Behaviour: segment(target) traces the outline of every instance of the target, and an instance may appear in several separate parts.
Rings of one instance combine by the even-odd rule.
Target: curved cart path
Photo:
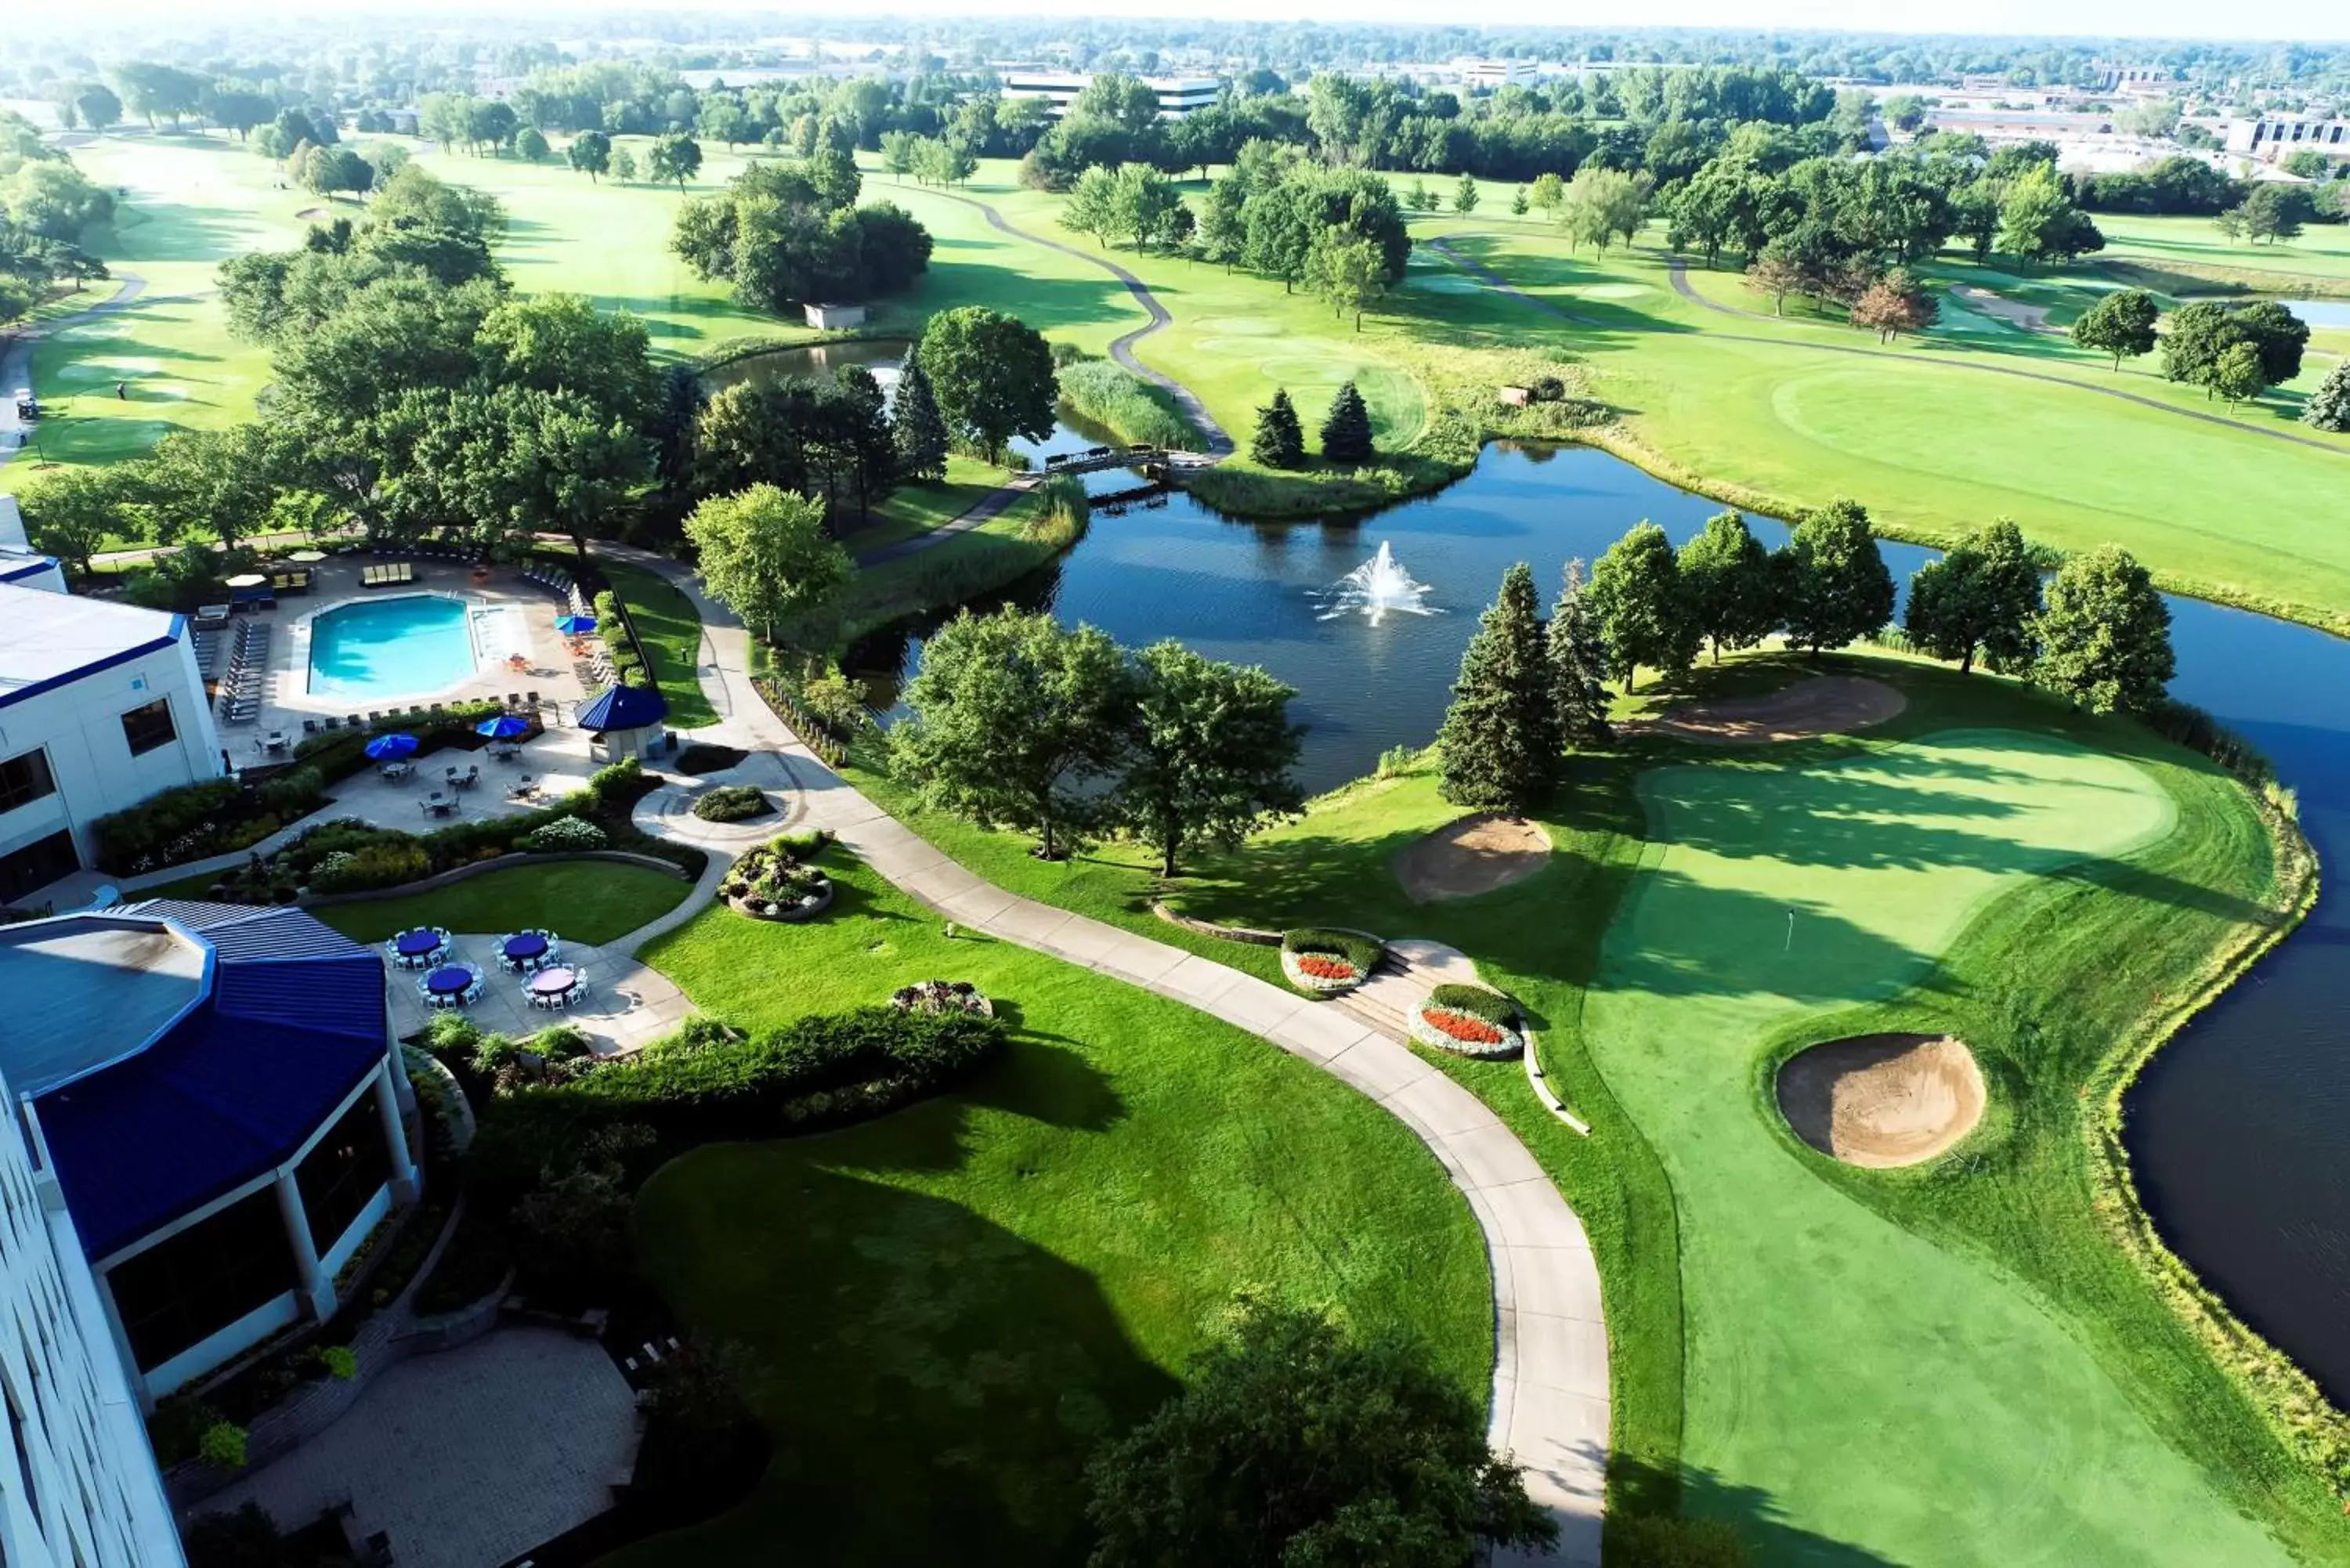
[[[1607,1336],[1596,1262],[1580,1221],[1519,1139],[1479,1098],[1369,1023],[1196,954],[1005,891],[963,867],[883,811],[809,752],[768,708],[749,683],[747,637],[737,619],[707,598],[687,567],[641,552],[612,549],[677,584],[702,614],[702,681],[722,721],[696,737],[774,754],[783,768],[790,821],[831,829],[842,843],[899,888],[959,923],[1144,987],[1241,1027],[1326,1070],[1377,1101],[1424,1141],[1466,1199],[1486,1241],[1493,1282],[1496,1358],[1488,1438],[1525,1468],[1528,1493],[1559,1521],[1560,1543],[1551,1554],[1497,1553],[1502,1568],[1597,1564],[1610,1411]]]
[[[2054,374],[1958,358],[1926,358],[1858,346],[1732,333],[1709,333],[1715,339],[1872,358],[1898,358],[1910,363],[2041,382],[2129,403],[2170,415],[2295,444],[2348,458],[2350,448],[2282,430],[2255,426],[2218,414],[2183,408],[2143,395]],[[1558,318],[1579,325],[1614,331],[1651,330],[1579,315],[1549,299],[1516,288],[1492,268],[1455,250],[1444,238],[1422,242],[1488,288]],[[1766,321],[1775,318],[1722,304],[1700,295],[1690,281],[1685,262],[1674,257],[1666,262],[1669,279],[1677,294],[1705,310],[1739,318]]]
[[[974,198],[932,190],[926,194],[976,208],[993,229],[1028,243],[1067,255],[1111,274],[1149,315],[1148,323],[1114,339],[1108,348],[1109,357],[1117,363],[1167,390],[1208,441],[1206,456],[1215,462],[1232,455],[1236,448],[1231,437],[1191,389],[1174,378],[1141,363],[1131,352],[1133,344],[1171,324],[1172,316],[1137,275],[1111,259],[1016,227],[992,205]]]
[[[23,449],[27,425],[16,417],[13,393],[16,388],[32,386],[31,360],[35,346],[42,338],[128,306],[142,294],[146,280],[133,274],[116,274],[120,286],[112,296],[80,311],[47,321],[13,337],[0,352],[0,465],[5,465]]]

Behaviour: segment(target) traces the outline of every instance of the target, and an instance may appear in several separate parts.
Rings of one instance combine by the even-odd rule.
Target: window
[[[0,902],[13,901],[74,872],[80,865],[70,831],[61,830],[0,857]]]
[[[137,756],[172,742],[177,738],[168,699],[160,699],[122,714],[121,722],[130,754]]]
[[[54,779],[43,751],[36,749],[0,763],[0,811],[12,810],[55,793]]]
[[[266,1187],[108,1271],[107,1280],[139,1367],[154,1368],[298,1285],[298,1275],[275,1192]]]
[[[390,1179],[390,1164],[384,1129],[371,1088],[361,1096],[301,1162],[296,1174],[316,1251],[323,1259]]]

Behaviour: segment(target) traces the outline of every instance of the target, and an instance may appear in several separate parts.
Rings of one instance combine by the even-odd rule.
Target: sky
[[[1524,24],[1566,26],[1651,26],[1762,29],[2193,38],[2235,41],[2350,41],[2350,6],[2342,0],[2274,0],[2251,6],[2213,5],[2207,0],[1970,0],[1962,6],[1930,5],[1913,0],[1887,6],[1882,0],[1483,0],[1467,11],[1420,0],[883,0],[870,8],[877,15],[962,16],[1202,16],[1259,20],[1303,19],[1326,22]],[[640,0],[406,0],[398,8],[410,15],[577,16],[583,11],[650,8]],[[756,14],[787,26],[790,12],[807,8],[746,0],[691,0],[674,8]],[[290,9],[286,0],[213,0],[203,9],[212,16],[276,16]],[[108,12],[185,16],[185,0],[116,0]],[[348,9],[380,11],[390,6],[361,0]]]

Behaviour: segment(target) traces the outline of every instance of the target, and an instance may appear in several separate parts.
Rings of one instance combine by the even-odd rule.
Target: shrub
[[[337,851],[316,865],[311,875],[311,888],[324,894],[387,888],[420,879],[431,873],[431,857],[422,841],[412,839],[380,842],[354,851]]]
[[[331,1376],[341,1381],[350,1381],[356,1379],[358,1369],[358,1359],[353,1350],[347,1346],[322,1346],[317,1353],[319,1362],[326,1372]]]
[[[730,785],[710,790],[695,801],[692,813],[699,818],[716,823],[727,823],[743,820],[768,813],[773,808],[763,792],[753,785]]]
[[[261,805],[281,816],[298,816],[314,808],[324,798],[325,782],[320,770],[313,765],[303,765],[270,778],[256,786],[255,794]]]
[[[868,721],[869,713],[853,685],[838,672],[831,672],[806,683],[801,693],[802,705],[834,738],[846,741]]]
[[[1515,1029],[1519,1015],[1516,1007],[1505,996],[1483,987],[1456,983],[1444,983],[1433,988],[1427,1005],[1466,1014],[1490,1023],[1503,1029]]]
[[[695,776],[723,771],[738,765],[748,757],[749,753],[737,748],[703,742],[694,742],[683,747],[673,762],[675,772]]]
[[[1385,951],[1384,945],[1376,940],[1357,933],[1322,929],[1302,928],[1284,933],[1283,950],[1295,955],[1321,954],[1338,956],[1352,965],[1358,975],[1367,977],[1375,971]]]
[[[198,1446],[198,1457],[207,1463],[226,1469],[241,1469],[247,1461],[247,1433],[244,1428],[227,1421],[217,1421],[203,1431]]]
[[[1527,390],[1529,401],[1539,403],[1561,402],[1566,396],[1566,388],[1563,379],[1554,375],[1544,375],[1536,378],[1530,383]]]
[[[440,1056],[472,1052],[484,1038],[483,1032],[468,1017],[458,1012],[441,1012],[433,1015],[422,1032],[426,1049]]]
[[[1374,776],[1383,780],[1405,776],[1410,774],[1419,754],[1419,750],[1404,742],[1382,751],[1378,760]]]
[[[564,816],[534,830],[521,839],[520,847],[527,851],[542,853],[601,849],[609,842],[603,828],[577,816]]]
[[[240,793],[240,786],[231,779],[202,781],[161,792],[134,807],[99,818],[93,825],[100,868],[118,875],[202,857],[213,852],[213,844]]]

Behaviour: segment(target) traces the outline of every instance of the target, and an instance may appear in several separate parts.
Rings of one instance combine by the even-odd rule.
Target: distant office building
[[[1471,91],[1497,89],[1509,85],[1532,86],[1537,78],[1537,62],[1528,59],[1459,57],[1451,61],[1450,72]]]
[[[180,1568],[183,1559],[137,1403],[118,1358],[82,1246],[66,1208],[36,1176],[13,1089],[0,1077],[0,1395],[14,1443],[0,1454],[0,1561],[12,1568]]]
[[[2090,86],[2095,91],[2110,94],[2117,92],[2132,96],[2161,96],[2172,82],[2172,73],[2168,67],[2157,64],[2137,64],[2099,61],[2092,64]]]
[[[161,790],[222,774],[222,752],[185,617],[65,594],[54,563],[0,544],[0,902],[8,901],[88,865],[95,850],[89,826],[99,817],[136,805]]]
[[[1095,78],[1092,73],[1012,68],[1001,71],[1003,95],[1006,97],[1042,99],[1051,119],[1061,119]],[[1222,80],[1213,77],[1152,77],[1140,78],[1156,93],[1161,119],[1176,119],[1214,103],[1222,88]]]
[[[2322,117],[2277,115],[2230,120],[2226,130],[2225,148],[2231,154],[2273,162],[2300,151],[2314,150],[2332,159],[2350,159],[2350,121],[2335,116]]]

